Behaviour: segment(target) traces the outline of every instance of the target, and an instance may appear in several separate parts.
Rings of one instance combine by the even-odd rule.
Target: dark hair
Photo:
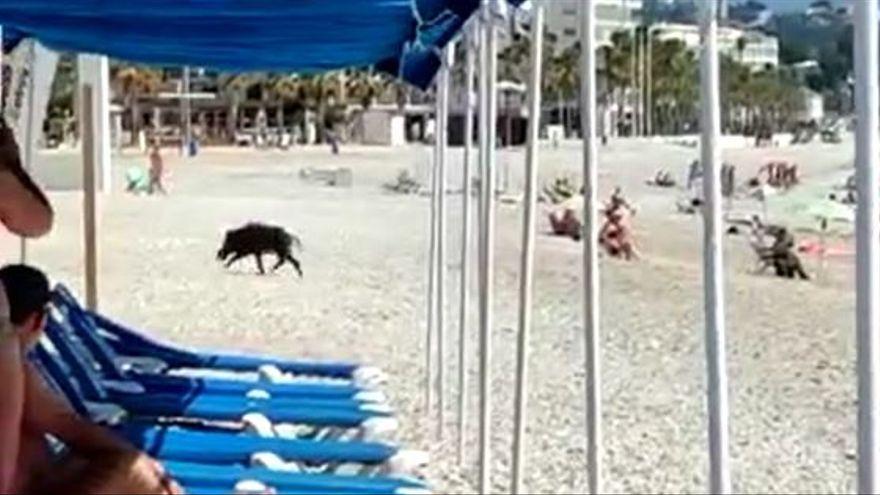
[[[45,274],[40,270],[30,266],[21,264],[12,264],[0,268],[0,282],[4,286],[10,309],[10,320],[15,325],[21,325],[32,315],[43,311],[50,299],[50,289],[49,282]]]

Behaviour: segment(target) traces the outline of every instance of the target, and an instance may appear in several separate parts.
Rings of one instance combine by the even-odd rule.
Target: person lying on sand
[[[646,183],[649,185],[667,188],[676,186],[676,182],[671,173],[666,169],[659,169],[653,178]]]
[[[91,494],[175,494],[182,493],[181,489],[166,473],[159,463],[120,440],[107,430],[82,419],[46,387],[30,364],[22,360],[16,370],[6,370],[16,375],[18,386],[4,389],[4,402],[16,405],[19,412],[16,439],[2,446],[3,454],[0,459],[7,474],[0,492],[25,494],[60,493]],[[8,325],[4,332],[18,344],[20,356],[26,355],[42,336],[50,294],[48,279],[40,270],[24,265],[9,265],[0,269],[0,281],[8,297]],[[51,435],[65,445],[66,451],[60,455],[53,455],[47,443],[47,435]],[[3,376],[2,381],[8,384],[13,376]]]

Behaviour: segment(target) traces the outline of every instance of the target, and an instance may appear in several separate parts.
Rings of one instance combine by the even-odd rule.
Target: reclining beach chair
[[[399,494],[424,494],[429,493],[423,482],[411,477],[397,477],[338,474],[304,473],[294,466],[285,464],[281,468],[249,467],[238,464],[220,465],[164,460],[163,464],[168,471],[182,486],[187,493],[198,494],[243,492],[266,493],[269,488],[278,493],[309,493],[328,494],[332,493]],[[47,350],[43,348],[36,351],[37,358],[32,361],[43,374],[47,384],[58,393],[64,396],[56,380],[44,368],[47,358],[45,354]],[[63,453],[63,446],[56,442],[50,442],[57,454]],[[211,447],[207,442],[204,447]]]
[[[69,308],[77,309],[90,318],[105,337],[108,344],[118,353],[124,356],[146,358],[139,363],[153,369],[158,363],[160,369],[151,371],[179,369],[200,369],[223,370],[235,372],[247,372],[258,375],[265,380],[278,383],[294,381],[296,376],[307,376],[348,380],[361,387],[376,386],[384,381],[384,374],[378,368],[349,363],[291,360],[268,357],[261,357],[224,353],[207,353],[184,349],[155,341],[101,315],[84,310],[68,290],[64,286],[59,284],[54,291]],[[136,358],[128,364],[134,368],[139,364]]]
[[[308,469],[325,473],[329,472],[410,474],[421,468],[427,462],[424,453],[400,450],[397,446],[382,442],[338,441],[334,440],[306,440],[279,438],[265,432],[250,432],[227,423],[192,423],[184,427],[145,418],[132,419],[129,412],[114,404],[87,400],[81,392],[78,383],[71,379],[72,374],[59,358],[58,351],[46,338],[35,349],[33,362],[51,387],[63,397],[79,415],[106,426],[141,450],[161,460],[210,464],[271,467],[275,469]]]
[[[308,380],[301,380],[283,383],[260,382],[237,379],[172,375],[146,371],[124,366],[127,358],[119,355],[101,334],[89,316],[77,308],[67,303],[57,292],[53,297],[53,303],[72,331],[94,357],[95,363],[107,378],[118,381],[136,381],[148,393],[167,393],[197,395],[243,395],[256,393],[263,398],[317,398],[348,399],[360,402],[385,403],[387,399],[380,391],[362,389],[347,382],[322,383]]]
[[[115,403],[134,414],[159,417],[185,417],[216,421],[240,421],[245,414],[260,413],[273,423],[296,423],[318,426],[358,427],[370,418],[390,416],[390,408],[383,404],[364,403],[349,399],[298,397],[267,398],[254,395],[244,396],[191,393],[148,393],[135,381],[126,379],[116,381],[100,375],[95,362],[83,346],[76,346],[66,322],[58,318],[56,312],[51,312],[46,327],[46,335],[58,351],[79,383],[86,398],[90,400]]]

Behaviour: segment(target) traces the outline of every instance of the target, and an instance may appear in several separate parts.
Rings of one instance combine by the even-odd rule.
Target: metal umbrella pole
[[[450,91],[450,71],[454,56],[454,43],[450,43],[445,50],[441,68],[438,76],[437,121],[438,160],[437,164],[438,186],[437,261],[437,305],[435,309],[437,317],[437,353],[438,407],[438,436],[442,437],[444,428],[446,387],[445,372],[446,363],[445,340],[445,305],[447,288],[446,279],[447,266],[446,257],[446,228],[447,218],[446,203],[448,136],[449,95]]]
[[[584,302],[585,364],[587,461],[590,493],[596,494],[603,492],[601,450],[602,439],[601,416],[601,344],[600,327],[598,237],[598,153],[596,103],[597,86],[596,33],[596,17],[595,2],[591,0],[582,5],[582,77],[582,98],[581,102],[583,130],[584,238],[583,268]]]
[[[532,317],[533,274],[536,222],[537,190],[539,159],[538,153],[541,119],[542,59],[545,7],[541,1],[535,1],[533,5],[531,58],[532,68],[529,80],[529,120],[524,202],[524,213],[522,239],[523,247],[520,266],[519,311],[519,323],[517,347],[517,365],[513,449],[512,494],[522,493],[523,471],[527,461],[524,453],[527,420],[528,368],[529,348]]]
[[[484,128],[481,138],[481,143],[484,148],[484,159],[482,190],[484,204],[483,208],[481,257],[484,265],[481,273],[480,314],[480,374],[481,378],[480,397],[481,410],[480,423],[480,474],[479,491],[484,494],[491,492],[491,418],[492,414],[491,385],[491,364],[492,344],[491,334],[494,323],[493,312],[494,267],[495,203],[494,199],[496,178],[495,153],[497,110],[497,94],[496,90],[497,70],[497,39],[492,10],[489,0],[482,0],[482,15],[486,55],[481,68],[484,74],[482,81],[484,87],[485,111],[482,121]]]
[[[32,41],[29,48],[28,59],[26,63],[29,68],[25,104],[26,119],[21,134],[23,138],[23,161],[25,169],[32,173],[34,164],[33,162],[36,134],[34,111],[35,113],[35,89],[36,41]],[[26,238],[22,236],[20,240],[20,262],[24,264],[27,260],[27,242]],[[0,39],[2,39],[2,31],[0,31]]]
[[[465,453],[467,418],[467,399],[468,391],[467,380],[468,370],[469,334],[468,336],[470,281],[472,222],[472,169],[474,110],[475,103],[473,97],[475,87],[474,80],[475,70],[474,35],[472,31],[464,40],[466,63],[465,77],[466,103],[462,184],[462,219],[461,271],[460,286],[459,353],[458,453],[459,464],[464,465]]]
[[[718,24],[716,2],[701,2],[702,11],[701,30],[703,43],[701,57],[701,155],[705,204],[704,211],[704,231],[703,235],[705,336],[708,396],[710,483],[710,492],[718,494],[730,493],[731,489],[729,466],[729,425],[728,384],[726,364],[726,346],[722,230],[721,153],[719,140],[720,134],[720,100],[719,59],[717,37]]]
[[[425,412],[429,417],[434,401],[434,367],[433,363],[434,345],[434,328],[436,320],[437,280],[438,275],[437,270],[438,240],[437,235],[438,213],[437,203],[438,197],[438,182],[437,165],[439,161],[439,142],[436,129],[439,119],[435,113],[435,142],[433,150],[433,155],[430,166],[429,178],[431,191],[430,204],[429,246],[426,323],[425,348],[425,375],[424,379],[425,395]]]
[[[878,2],[874,0],[860,0],[855,2],[854,31],[855,96],[857,117],[856,138],[856,183],[858,199],[856,218],[856,313],[858,392],[858,493],[877,493],[880,489],[880,457],[877,450],[880,446],[880,434],[877,423],[880,395],[877,378],[880,355],[880,311],[878,307],[880,295],[880,206],[878,202],[878,166],[880,147],[878,132],[880,125],[878,87]]]

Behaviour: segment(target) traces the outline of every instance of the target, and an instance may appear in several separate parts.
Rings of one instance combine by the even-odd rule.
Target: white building
[[[637,14],[643,7],[643,0],[596,0],[597,36],[599,43],[610,43],[611,36],[614,32],[635,27],[638,21]],[[583,0],[550,0],[545,3],[546,7],[546,26],[547,32],[556,36],[559,48],[563,49],[580,40],[581,23],[579,13],[579,6],[583,4]]]
[[[779,63],[779,43],[776,37],[757,31],[745,31],[740,29],[728,27],[719,27],[718,34],[718,43],[720,52],[741,63],[757,69],[769,66],[776,67]],[[657,38],[663,40],[680,40],[690,49],[697,51],[700,46],[700,35],[698,26],[691,24],[654,24],[650,28]]]

